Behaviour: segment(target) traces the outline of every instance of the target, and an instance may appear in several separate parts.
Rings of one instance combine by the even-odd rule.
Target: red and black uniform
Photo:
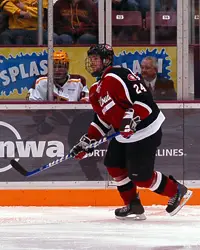
[[[137,133],[132,136],[127,140],[120,136],[116,139],[120,142],[124,143],[128,143],[138,141],[147,137],[155,133],[159,129],[165,118],[161,111],[153,100],[151,94],[141,82],[138,76],[134,75],[130,70],[120,67],[109,67],[103,75],[100,81],[92,85],[90,89],[89,98],[94,110],[97,114],[97,118],[100,122],[104,121],[100,127],[104,127],[106,122],[108,128],[111,124],[115,130],[118,130],[121,124],[122,119],[126,110],[132,108],[130,109],[134,109],[134,116],[141,120],[136,129]],[[97,139],[101,138],[103,134],[101,133],[95,125],[95,120],[94,124],[90,124],[95,128],[94,132],[92,128],[90,128],[89,133]]]
[[[173,184],[169,178],[159,172],[154,171],[154,164],[157,147],[160,145],[162,135],[161,126],[165,118],[163,114],[153,100],[151,93],[145,87],[140,80],[131,70],[120,67],[108,67],[99,81],[93,84],[90,89],[89,96],[90,102],[96,114],[88,130],[88,137],[92,139],[100,139],[112,128],[119,130],[123,118],[126,111],[129,109],[134,109],[134,117],[138,120],[135,133],[127,139],[120,135],[111,141],[104,161],[109,173],[117,183],[120,194],[126,204],[129,204],[136,194],[136,186],[146,187],[158,193],[171,197],[177,192],[177,185]]]

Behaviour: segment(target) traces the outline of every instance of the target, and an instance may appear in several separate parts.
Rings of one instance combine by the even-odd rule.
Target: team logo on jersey
[[[99,101],[100,106],[103,107],[103,105],[110,101],[111,100],[113,99],[109,96],[108,92],[107,91],[107,95],[103,97],[100,97],[98,101]]]
[[[128,74],[127,79],[130,81],[137,81],[139,79],[135,78],[137,77],[131,74]]]

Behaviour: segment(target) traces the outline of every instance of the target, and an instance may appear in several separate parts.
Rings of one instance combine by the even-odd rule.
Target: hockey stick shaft
[[[55,160],[32,171],[26,171],[19,163],[14,160],[11,160],[10,164],[11,164],[13,168],[23,175],[27,177],[29,177],[37,174],[54,166],[59,164],[59,163],[63,162],[68,159],[72,158],[71,154],[68,154],[64,156]],[[93,143],[88,147],[90,148],[95,148],[104,143],[119,135],[121,133],[117,132],[102,138],[100,140]]]

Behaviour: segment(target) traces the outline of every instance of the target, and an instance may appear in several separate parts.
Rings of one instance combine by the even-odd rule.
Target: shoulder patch
[[[128,74],[127,79],[130,81],[137,81],[138,80],[134,75],[130,74]]]

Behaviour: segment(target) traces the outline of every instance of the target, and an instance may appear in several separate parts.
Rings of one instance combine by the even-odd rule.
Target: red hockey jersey
[[[101,79],[90,87],[89,98],[95,114],[94,120],[90,126],[88,132],[88,137],[98,139],[105,135],[112,127],[117,131],[121,124],[125,111],[130,108],[134,109],[134,116],[140,121],[136,127],[136,132],[128,140],[119,135],[116,139],[120,142],[126,143],[138,141],[150,136],[156,132],[161,126],[165,118],[163,114],[159,109],[157,105],[153,100],[153,98],[150,92],[143,84],[138,76],[137,76],[129,69],[116,66],[118,67],[109,67],[104,73]]]

